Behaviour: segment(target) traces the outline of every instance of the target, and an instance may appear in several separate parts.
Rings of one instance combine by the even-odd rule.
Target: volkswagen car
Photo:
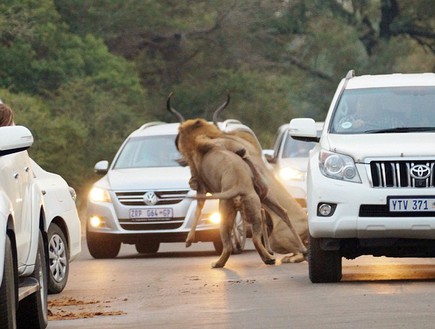
[[[95,258],[112,258],[117,256],[122,244],[133,244],[139,253],[157,253],[161,243],[184,242],[192,226],[197,201],[192,198],[196,192],[189,187],[190,171],[189,167],[180,165],[181,156],[175,145],[175,139],[178,132],[178,123],[149,122],[131,133],[124,142],[110,164],[106,159],[95,164],[95,172],[105,175],[94,184],[89,194],[87,208],[86,241],[91,255]],[[212,242],[217,253],[222,250],[219,226],[220,216],[218,209],[218,200],[207,200],[202,211],[202,215],[196,230],[196,242]],[[234,241],[240,241],[235,248],[236,253],[243,251],[246,238],[245,226],[239,214],[236,221]],[[235,120],[228,120],[218,124],[221,130],[228,131],[242,129],[253,134],[252,130]]]

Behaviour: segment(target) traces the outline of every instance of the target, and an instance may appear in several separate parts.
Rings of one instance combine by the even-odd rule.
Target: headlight
[[[324,176],[334,179],[342,180],[351,182],[362,183],[358,173],[354,162],[352,158],[346,155],[325,151],[321,151],[319,157],[319,166],[321,171]]]
[[[288,167],[287,168],[283,168],[279,170],[279,178],[284,181],[291,180],[303,181],[304,179],[305,173],[297,169]]]
[[[212,213],[209,217],[209,219],[212,223],[216,224],[219,224],[221,220],[221,216],[219,212],[214,212],[216,213]]]
[[[95,187],[94,187],[90,190],[89,195],[89,199],[94,202],[111,202],[111,199],[109,194],[107,190],[101,188]]]

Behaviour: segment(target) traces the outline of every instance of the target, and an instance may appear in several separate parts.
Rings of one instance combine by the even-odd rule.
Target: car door
[[[2,156],[0,161],[1,171],[1,184],[7,195],[11,203],[14,220],[14,226],[17,248],[18,263],[19,267],[26,264],[28,256],[29,246],[31,239],[32,226],[31,213],[32,204],[31,203],[31,172],[30,163],[27,151],[23,151],[13,154]]]

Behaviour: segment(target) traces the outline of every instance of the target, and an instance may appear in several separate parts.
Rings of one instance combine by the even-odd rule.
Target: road
[[[224,269],[210,269],[210,263],[217,258],[210,243],[196,244],[188,249],[182,244],[162,244],[158,254],[151,256],[136,254],[134,247],[124,245],[118,258],[109,260],[95,260],[90,256],[84,242],[82,256],[71,264],[69,282],[61,294],[49,296],[49,307],[51,314],[48,329],[63,328],[228,328],[323,328],[433,328],[435,321],[435,259],[403,259],[363,257],[351,261],[343,260],[343,282],[331,284],[311,284],[307,274],[307,263],[291,264],[281,264],[282,255],[277,255],[277,264],[273,266],[264,265],[249,240],[248,250],[239,255],[232,255]]]

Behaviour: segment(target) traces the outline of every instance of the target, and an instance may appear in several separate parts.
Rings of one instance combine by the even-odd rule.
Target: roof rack
[[[222,123],[223,129],[225,129],[228,125],[235,124],[242,124],[239,120],[233,119],[228,119],[223,122]]]
[[[149,122],[142,125],[139,129],[139,130],[143,130],[150,127],[163,124],[166,124],[166,122],[156,121],[152,122]]]
[[[353,70],[349,70],[346,75],[345,78],[347,80],[351,79],[351,78],[355,77],[355,70],[351,69]]]

